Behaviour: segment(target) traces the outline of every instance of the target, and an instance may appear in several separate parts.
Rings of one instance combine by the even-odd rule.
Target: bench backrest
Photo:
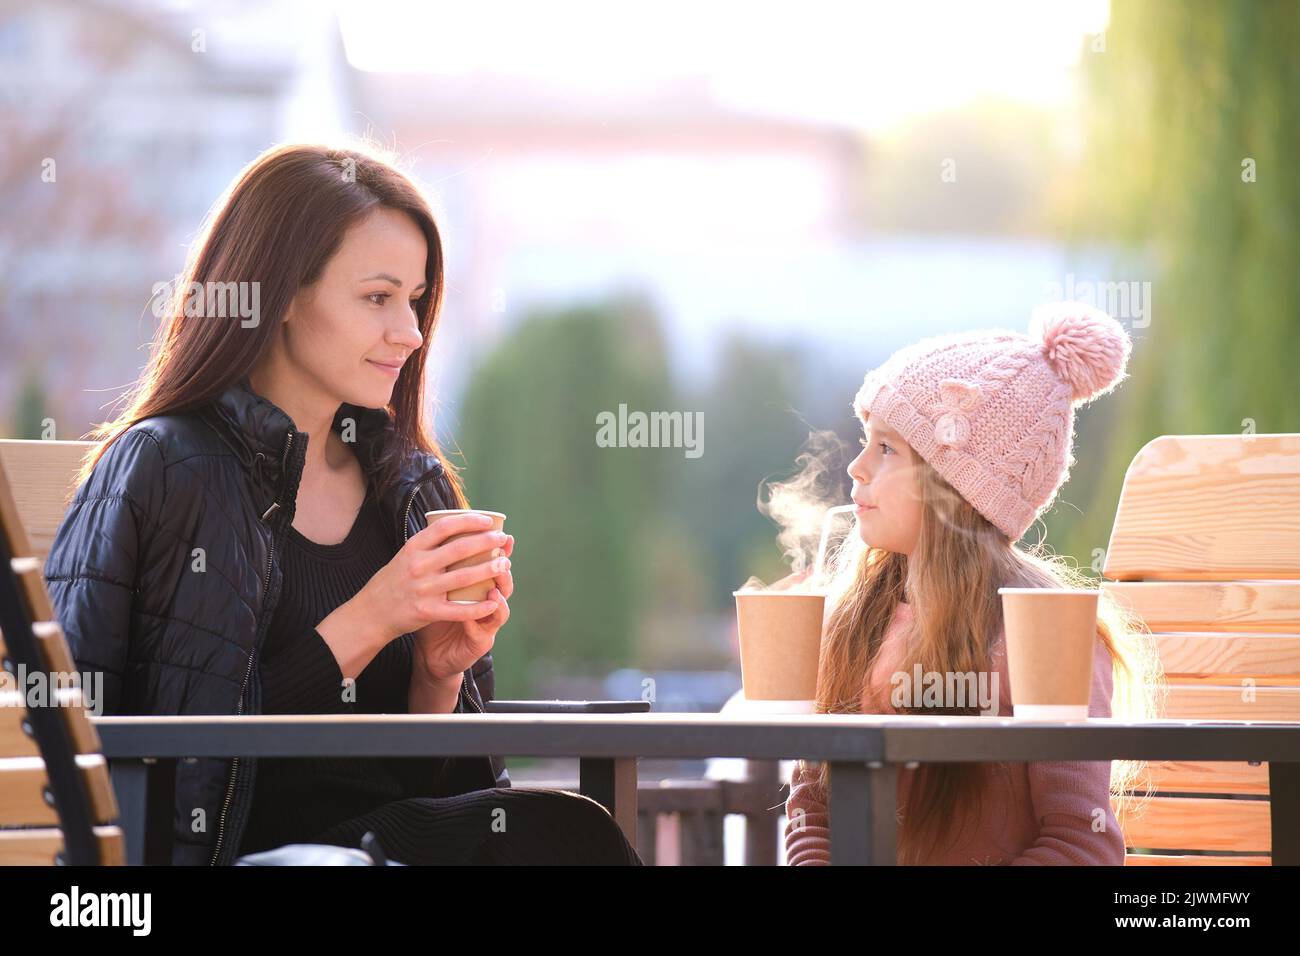
[[[1103,569],[1103,589],[1135,611],[1153,633],[1169,687],[1164,717],[1300,722],[1300,434],[1249,435],[1160,436],[1141,449],[1127,471]],[[1128,854],[1127,864],[1269,865],[1271,851],[1268,765],[1192,761],[1151,763],[1151,786],[1156,792],[1139,814],[1125,822],[1126,845],[1146,851]]]
[[[125,846],[118,806],[97,733],[86,712],[76,667],[47,592],[40,569],[64,511],[62,503],[87,443],[5,441],[0,458],[0,658],[5,666],[0,678],[0,865],[85,864],[124,864]],[[39,554],[27,533],[27,514],[20,498],[38,519],[34,526],[46,538]],[[41,462],[28,472],[25,462]]]
[[[10,489],[25,528],[31,554],[43,564],[66,512],[66,501],[85,456],[96,443],[85,441],[52,441],[0,439],[0,463],[9,475]]]

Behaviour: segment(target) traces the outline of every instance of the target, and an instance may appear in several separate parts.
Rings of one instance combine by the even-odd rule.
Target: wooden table
[[[832,863],[890,865],[896,863],[896,773],[901,766],[919,762],[1085,760],[1263,761],[1269,764],[1273,865],[1300,865],[1300,724],[1242,721],[1167,720],[1131,722],[1106,717],[1071,721],[1032,721],[1007,718],[856,715],[754,715],[682,713],[564,714],[493,713],[489,714],[189,717],[94,717],[122,804],[130,861],[161,858],[147,847],[146,798],[168,793],[176,760],[186,757],[431,756],[484,755],[579,758],[581,791],[605,804],[636,845],[636,759],[735,757],[763,760],[803,758],[831,763]]]

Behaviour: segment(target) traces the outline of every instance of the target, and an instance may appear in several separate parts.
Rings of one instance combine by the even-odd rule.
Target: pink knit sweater
[[[968,820],[960,835],[950,836],[924,864],[932,865],[1124,865],[1125,841],[1111,808],[1109,790],[1111,763],[1065,761],[1001,764],[990,783],[979,820]],[[796,765],[786,806],[789,819],[785,832],[787,862],[791,865],[829,864],[829,819],[825,793]],[[901,657],[913,613],[910,604],[899,604],[863,694],[862,713],[896,713],[890,704],[891,678]],[[1111,716],[1112,662],[1104,644],[1097,642],[1089,716]],[[999,717],[1011,717],[1012,707],[1003,633],[998,633],[991,654],[998,671]],[[915,770],[900,767],[897,795],[899,809],[905,808]]]

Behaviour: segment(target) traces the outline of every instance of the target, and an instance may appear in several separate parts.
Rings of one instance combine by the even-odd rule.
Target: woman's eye
[[[383,305],[391,293],[380,292],[367,295],[366,298],[374,304],[379,306]],[[376,297],[380,299],[380,301],[375,301]]]
[[[887,443],[881,442],[880,447],[887,450],[892,453],[893,449]]]

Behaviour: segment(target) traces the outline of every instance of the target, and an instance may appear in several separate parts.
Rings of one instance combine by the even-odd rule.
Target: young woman
[[[948,700],[939,708],[895,696],[895,674],[982,674],[984,687],[997,687],[997,716],[1012,714],[999,587],[1088,587],[1087,579],[1048,552],[1014,545],[1051,503],[1072,465],[1073,407],[1107,393],[1122,379],[1131,346],[1124,328],[1104,313],[1071,303],[1036,315],[1029,335],[995,332],[938,337],[904,348],[867,376],[853,406],[865,432],[863,451],[849,464],[858,529],[840,550],[828,600],[819,677],[817,711],[833,713],[978,713]],[[1126,848],[1119,820],[1131,806],[1127,793],[1142,764],[1111,762],[1041,762],[1025,764],[925,764],[899,771],[899,863],[973,865],[1123,864]],[[1150,638],[1103,591],[1100,602],[1089,714],[1154,717],[1159,686],[1158,664]],[[795,766],[787,806],[786,852],[790,865],[829,863],[826,767],[799,761]]]
[[[427,203],[410,180],[376,153],[293,144],[268,151],[246,167],[217,206],[176,290],[148,367],[116,419],[101,426],[47,562],[46,579],[79,667],[102,671],[108,714],[431,713],[482,711],[493,687],[491,648],[510,611],[512,539],[480,516],[453,516],[426,526],[425,511],[468,507],[455,470],[443,457],[425,419],[424,370],[443,294],[444,268],[439,233]],[[177,766],[174,863],[224,865],[247,853],[300,842],[355,846],[371,830],[388,856],[404,863],[641,863],[608,812],[594,800],[566,791],[517,791],[498,758],[451,759],[262,760],[191,759]],[[483,577],[476,569],[447,570],[456,560],[492,550],[494,586],[485,602],[449,603],[446,593]]]

